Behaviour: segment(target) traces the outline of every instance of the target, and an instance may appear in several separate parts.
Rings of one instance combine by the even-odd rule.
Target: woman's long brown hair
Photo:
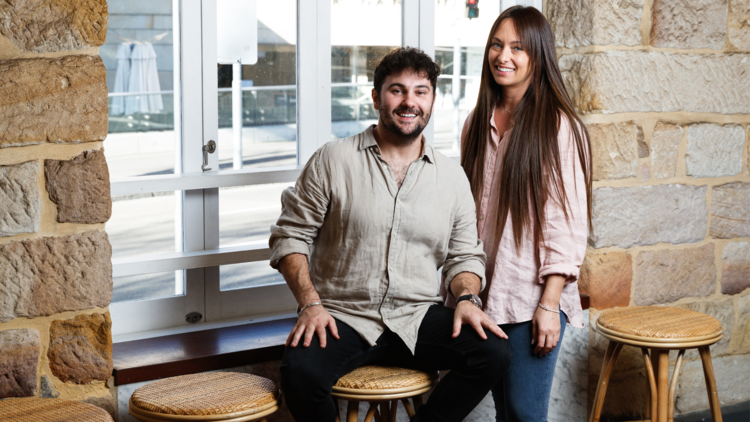
[[[529,56],[531,84],[511,116],[511,133],[500,176],[500,190],[495,238],[495,254],[510,213],[515,246],[518,251],[525,235],[532,234],[536,246],[544,243],[543,227],[545,223],[544,206],[547,200],[553,199],[562,205],[565,217],[569,219],[569,206],[562,179],[558,135],[562,119],[568,119],[585,180],[588,224],[591,228],[591,207],[590,148],[587,131],[575,112],[558,68],[554,37],[546,18],[534,7],[514,6],[504,11],[493,24],[485,49],[478,99],[461,148],[461,163],[470,181],[474,199],[479,204],[483,189],[485,155],[491,128],[492,111],[502,98],[502,87],[494,81],[489,62],[489,53],[495,33],[504,19],[511,19],[522,46]]]

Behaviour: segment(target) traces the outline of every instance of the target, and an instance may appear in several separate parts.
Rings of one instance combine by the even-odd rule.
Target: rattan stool
[[[279,390],[271,380],[250,374],[227,372],[203,373],[173,377],[153,382],[139,388],[133,393],[129,402],[129,410],[132,416],[144,422],[181,421],[218,421],[231,422],[254,421],[266,421],[265,417],[278,409]]]
[[[722,338],[722,328],[718,320],[705,314],[679,308],[645,306],[612,309],[601,313],[596,325],[598,333],[609,340],[605,354],[590,421],[599,422],[609,378],[623,345],[641,347],[650,385],[650,404],[646,412],[653,422],[672,422],[674,413],[674,396],[685,350],[697,347],[702,361],[712,418],[714,422],[722,421],[709,347]],[[679,350],[670,386],[668,374],[670,350]]]
[[[382,422],[395,422],[399,398],[410,417],[414,416],[415,411],[421,404],[421,395],[433,388],[438,378],[437,372],[429,373],[417,370],[394,367],[370,366],[363,366],[341,377],[333,387],[332,396],[336,399],[348,400],[347,413],[347,422],[356,422],[358,417],[359,401],[369,402],[370,406],[366,415],[364,421],[371,422],[375,416]],[[335,422],[341,422],[337,411]],[[414,400],[414,408],[409,402],[409,398]]]
[[[8,399],[0,401],[0,421],[25,422],[113,422],[112,418],[105,410],[93,405],[71,400],[67,400],[32,398],[21,398],[17,399]]]

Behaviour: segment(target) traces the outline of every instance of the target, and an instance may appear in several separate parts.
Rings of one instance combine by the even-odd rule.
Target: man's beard
[[[409,145],[415,141],[423,131],[429,121],[431,114],[429,113],[424,113],[420,110],[416,108],[412,109],[405,107],[401,107],[385,113],[381,111],[380,116],[380,122],[385,129],[393,135],[393,137],[405,145]],[[418,118],[417,123],[412,130],[405,132],[396,122],[393,116],[393,114],[415,114]]]

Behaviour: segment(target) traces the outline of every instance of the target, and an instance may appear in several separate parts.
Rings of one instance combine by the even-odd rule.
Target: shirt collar
[[[373,147],[378,148],[378,152],[379,154],[379,149],[376,141],[374,135],[373,131],[376,126],[377,125],[373,124],[366,129],[363,133],[363,135],[360,139],[359,151]],[[425,142],[422,142],[423,146],[422,156],[420,158],[426,159],[430,163],[434,164],[434,153],[433,149],[430,145]],[[423,135],[422,139],[426,141]]]

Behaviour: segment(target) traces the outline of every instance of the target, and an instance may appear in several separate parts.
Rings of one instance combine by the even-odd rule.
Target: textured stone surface
[[[0,166],[0,236],[9,236],[21,233],[33,233],[38,231],[41,218],[41,202],[39,190],[37,183],[37,176],[39,169],[39,163],[35,161],[30,161],[22,164],[10,166]]]
[[[614,44],[634,46],[641,44],[641,22],[644,0],[618,0],[614,1],[600,0],[551,0],[546,3],[547,11],[547,16],[555,36],[557,47],[573,47],[591,45],[607,45]]]
[[[707,297],[714,293],[716,286],[716,270],[714,260],[714,244],[709,244],[696,248],[673,250],[641,251],[635,258],[633,288],[635,292],[634,301],[636,305],[650,305],[670,303],[684,297]]]
[[[106,71],[101,58],[89,56],[67,56],[55,59],[38,58],[0,61],[0,147],[16,146],[43,143],[79,142],[103,140],[107,134],[108,125]]]
[[[708,208],[706,202],[706,186],[670,185],[643,186],[618,188],[605,187],[594,189],[593,198],[593,229],[589,241],[594,248],[613,246],[624,248],[641,245],[648,245],[663,242],[676,244],[697,242],[705,238],[708,215]]]
[[[734,321],[734,307],[732,299],[717,301],[700,301],[679,305],[676,307],[687,309],[711,316],[717,319],[721,324],[724,334],[721,340],[710,347],[712,356],[718,356],[727,353],[733,333]],[[685,357],[688,359],[699,359],[699,355],[696,349],[686,351]]]
[[[626,123],[604,124],[593,124],[587,125],[592,149],[592,168],[593,180],[619,179],[636,176],[638,155],[637,150],[640,128],[631,122]]]
[[[61,223],[82,223],[89,224],[106,222],[110,219],[112,206],[110,191],[109,173],[103,149],[85,152],[70,160],[45,160],[46,187],[51,201],[57,204],[57,221]]]
[[[750,354],[712,358],[712,364],[716,381],[719,400],[722,406],[745,401],[750,398],[750,387],[748,383],[748,368],[750,368]],[[675,405],[676,413],[686,413],[710,408],[709,407],[701,360],[686,362],[679,380]]]
[[[589,337],[589,311],[584,309],[583,314],[584,328],[576,328],[568,325],[564,334],[553,379],[548,415],[549,421],[582,421],[586,419],[588,385],[588,365],[589,357],[588,353]],[[492,417],[475,421],[493,421]]]
[[[632,278],[632,258],[629,254],[622,252],[613,252],[602,254],[587,254],[581,268],[581,275],[579,281],[579,291],[585,291],[590,297],[590,306],[601,311],[608,308],[628,306],[630,301]]]
[[[742,353],[746,353],[750,352],[750,295],[745,296],[737,299],[737,315],[736,322],[734,326],[734,331],[730,345],[730,351],[734,353],[740,352]]]
[[[731,0],[730,7],[728,25],[729,40],[732,45],[741,49],[750,49],[750,0]]]
[[[704,55],[638,51],[611,51],[586,55],[569,55],[560,57],[560,68],[574,104],[582,113],[653,112],[686,111],[730,114],[735,113],[750,113],[750,80],[747,76],[750,71],[750,54]]]
[[[711,204],[711,218],[710,222],[709,235],[715,238],[719,238],[726,239],[740,237],[750,237],[750,182],[733,182],[728,184],[712,187]]]
[[[683,134],[684,129],[679,126],[667,123],[657,122],[651,137],[652,160],[654,177],[662,179],[674,177],[676,173],[676,167],[679,147]]]
[[[700,48],[721,49],[724,45],[727,28],[727,22],[728,0],[684,0],[680,1],[666,0],[653,0],[651,44],[656,47],[693,48]]]
[[[41,349],[39,333],[35,329],[25,328],[0,331],[0,399],[11,397],[27,397],[36,395],[37,379],[37,370]]]
[[[745,135],[742,126],[736,125],[696,124],[688,127],[687,134],[686,174],[695,177],[716,177],[738,175],[742,170],[742,158],[745,141]]]
[[[43,375],[41,379],[40,388],[40,398],[55,398],[60,397],[61,393],[55,389],[47,375]]]
[[[646,164],[641,164],[639,172],[641,181],[645,181],[649,179],[650,179],[651,174],[650,167]]]
[[[68,0],[64,1],[46,0],[17,0],[0,2],[0,33],[6,37],[21,50],[27,52],[52,52],[77,50],[104,44],[106,38],[108,13],[106,0]]]
[[[80,315],[72,319],[53,321],[50,326],[50,344],[48,353],[50,368],[53,374],[63,382],[86,383],[96,380],[106,381],[111,375],[113,366],[112,359],[111,317],[107,314],[100,314]]]
[[[32,317],[50,315],[61,312],[87,309],[106,306],[111,302],[112,286],[111,249],[106,232],[90,231],[84,233],[58,237],[47,237],[0,245],[0,321],[5,322],[17,317]]]
[[[722,257],[721,293],[729,295],[737,294],[750,287],[750,242],[737,242],[726,244],[723,249]]]

